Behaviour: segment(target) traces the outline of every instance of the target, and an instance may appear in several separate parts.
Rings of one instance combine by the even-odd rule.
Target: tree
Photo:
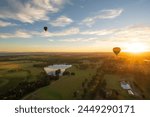
[[[73,96],[74,97],[76,98],[77,96],[77,91],[74,91]]]
[[[71,72],[71,75],[75,75],[75,73],[73,72]]]
[[[59,76],[60,72],[61,74],[61,69],[59,69],[55,71],[55,75],[58,76]]]
[[[70,72],[68,71],[64,71],[63,73],[64,77],[66,75],[70,75]]]

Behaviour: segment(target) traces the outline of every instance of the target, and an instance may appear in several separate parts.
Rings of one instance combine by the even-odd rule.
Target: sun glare
[[[144,44],[140,43],[130,43],[132,44],[128,44],[125,51],[128,52],[135,53],[139,53],[147,51],[146,50],[146,46]]]

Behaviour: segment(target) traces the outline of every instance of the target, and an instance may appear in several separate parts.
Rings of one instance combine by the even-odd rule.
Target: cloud
[[[58,37],[65,36],[74,35],[83,36],[81,35],[86,36],[88,35],[91,36],[89,35],[94,36],[103,36],[110,35],[115,33],[116,29],[110,29],[96,30],[88,30],[82,31],[78,28],[77,27],[73,27],[71,28],[57,32],[41,32],[43,33],[36,32],[32,32],[32,34],[37,35],[39,35],[43,37]]]
[[[138,25],[134,25],[132,26],[128,26],[120,28],[108,29],[99,30],[91,31],[87,30],[89,31],[81,31],[77,33],[82,35],[80,36],[91,36],[87,38],[84,37],[80,38],[81,37],[77,38],[71,38],[63,39],[60,41],[71,42],[97,42],[95,43],[104,41],[106,42],[123,43],[138,42],[149,43],[150,41],[149,39],[150,35],[150,26]]]
[[[32,35],[28,33],[30,32],[23,31],[19,30],[21,31],[17,31],[14,33],[0,33],[0,38],[5,38],[3,39],[12,38],[31,38],[32,36]]]
[[[101,30],[92,30],[84,31],[80,32],[80,34],[85,35],[96,35],[100,36],[109,35],[115,33],[116,29],[103,29]]]
[[[35,36],[46,37],[59,37],[72,35],[79,34],[80,31],[79,28],[71,27],[73,28],[71,28],[57,32],[40,32],[34,31],[20,30],[13,33],[0,33],[0,38],[30,38]],[[51,39],[50,41],[52,41]]]
[[[48,41],[53,42],[55,40],[49,39],[48,40]]]
[[[130,26],[118,29],[117,30],[113,35],[112,37],[112,41],[117,41],[124,42],[128,41],[126,42],[132,42],[136,41],[136,42],[140,41],[145,42],[150,42],[149,38],[150,36],[150,26],[138,25],[134,25],[136,26]]]
[[[74,21],[70,18],[65,16],[61,16],[55,20],[50,22],[51,25],[57,27],[64,27],[72,23]]]
[[[99,38],[69,38],[67,39],[62,39],[59,41],[68,42],[92,42],[97,40]]]
[[[73,35],[77,35],[80,36],[78,35],[82,36],[80,35],[86,36],[88,35],[91,36],[89,35],[93,36],[91,35],[96,36],[101,36],[110,35],[114,33],[115,33],[116,29],[110,29],[96,30],[90,30],[80,31],[80,29],[76,27],[72,27],[74,28],[71,28],[57,32],[47,32],[37,33],[39,32],[35,33],[37,32],[32,32],[32,34],[44,36],[42,37],[57,37],[66,36]]]
[[[0,27],[2,27],[13,26],[18,25],[10,22],[1,21],[0,19]]]
[[[44,37],[48,38],[48,37],[52,38],[53,36],[53,39],[49,39],[50,42],[54,41],[54,39],[55,37],[60,38],[60,41],[71,42],[101,42],[103,41],[119,43],[130,42],[143,42],[147,43],[150,42],[149,38],[150,36],[150,26],[138,25],[134,25],[136,26],[128,26],[120,28],[107,29],[95,30],[85,30],[81,31],[79,28],[75,27],[69,28],[61,31],[55,32],[40,32],[34,31],[20,30],[13,33],[0,33],[0,38],[26,38],[39,37],[43,38]],[[74,38],[71,37],[74,36]],[[58,38],[57,42],[59,40]],[[70,37],[72,38],[69,38]]]
[[[40,35],[44,37],[54,37],[65,36],[78,34],[80,32],[79,28],[71,28],[58,32],[42,32]]]
[[[119,14],[120,16],[123,11],[123,9],[109,9],[107,10],[101,10],[99,14],[98,12],[98,15],[92,17],[88,17],[84,19],[83,19],[81,24],[84,24],[88,26],[92,26],[97,20],[106,19],[113,19],[119,16]]]
[[[59,11],[62,7],[68,0],[27,0],[23,2],[22,0],[22,2],[19,0],[7,0],[8,2],[7,8],[6,6],[0,8],[0,18],[5,19],[11,19],[18,20],[25,23],[32,23],[36,21],[44,20],[48,20],[49,19],[48,14],[49,13],[55,13]]]

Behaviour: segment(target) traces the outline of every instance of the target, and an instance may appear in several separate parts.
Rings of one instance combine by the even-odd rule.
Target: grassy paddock
[[[1,93],[2,93],[17,86],[18,84],[19,83],[25,80],[32,81],[36,80],[39,76],[41,71],[43,71],[43,68],[37,67],[32,66],[35,64],[42,63],[42,62],[31,61],[27,61],[21,60],[23,61],[12,61],[2,62],[1,60],[0,65],[0,89]]]
[[[60,77],[60,79],[51,83],[49,86],[42,88],[34,92],[35,93],[30,94],[23,99],[73,99],[73,92],[77,90],[79,90],[80,91],[82,83],[86,78],[89,79],[90,79],[93,74],[94,76],[95,70],[93,69],[79,70],[79,69],[73,66],[73,67],[68,69],[68,71],[73,72],[76,74],[73,76],[64,76]]]
[[[128,94],[128,92],[122,88],[121,87],[120,81],[125,80],[129,82],[130,82],[131,85],[133,81],[133,77],[128,75],[129,76],[124,77],[126,76],[111,74],[107,74],[104,76],[104,80],[106,80],[107,86],[106,84],[107,89],[109,89],[113,90],[114,89],[119,92],[119,97],[117,98],[122,99],[132,99],[136,98]]]

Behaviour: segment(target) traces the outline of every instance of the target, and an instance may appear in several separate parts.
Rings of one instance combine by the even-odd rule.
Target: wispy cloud
[[[61,16],[55,20],[54,20],[49,23],[53,26],[58,27],[64,27],[72,23],[74,21],[70,18],[65,16]]]
[[[70,38],[66,39],[62,39],[58,41],[69,42],[92,42],[98,40],[98,38]]]
[[[34,31],[20,30],[13,33],[0,33],[0,38],[30,38],[34,36],[47,37],[59,37],[72,35],[79,34],[80,31],[79,28],[71,27],[73,28],[71,28],[57,32],[40,32]]]
[[[0,33],[0,38],[5,38],[3,39],[12,38],[31,38],[32,36],[32,35],[28,33],[30,32],[23,31],[19,30],[21,31],[17,31],[14,33]]]
[[[49,19],[48,14],[49,13],[55,13],[59,11],[62,7],[68,0],[33,0],[21,2],[20,0],[7,0],[8,2],[8,6],[6,7],[1,7],[0,10],[0,18],[5,19],[9,19],[7,18],[11,19],[18,20],[22,22],[28,23],[32,23],[36,21],[43,20],[47,20]]]
[[[48,39],[49,42],[53,42],[55,40],[51,39]]]
[[[136,26],[130,26],[118,29],[117,30],[113,35],[112,37],[112,41],[127,42],[135,42],[133,41],[137,42],[139,41],[146,42],[150,42],[149,38],[150,36],[150,26],[138,25],[134,25]]]
[[[39,37],[46,37],[46,38],[50,37],[51,38],[47,41],[53,42],[51,41],[55,41],[55,37],[59,38],[61,38],[56,41],[73,42],[98,42],[102,41],[113,42],[118,42],[122,43],[127,42],[150,42],[149,38],[150,36],[150,26],[137,25],[135,26],[130,26],[119,28],[110,29],[94,30],[87,30],[81,31],[79,28],[75,27],[56,32],[42,32],[32,31],[20,30],[13,33],[0,33],[0,37],[1,39],[12,38],[24,38]]]
[[[88,26],[92,26],[97,20],[106,19],[113,19],[119,16],[119,14],[120,16],[123,11],[123,9],[109,9],[107,10],[101,10],[97,15],[90,17],[86,17],[88,18],[83,19],[81,24],[84,24]]]
[[[72,42],[97,42],[95,43],[100,42],[110,42],[108,43],[113,42],[122,43],[139,42],[143,42],[147,43],[150,42],[149,38],[150,36],[150,26],[139,25],[135,25],[133,26],[129,26],[120,28],[108,29],[99,30],[91,31],[90,30],[86,31],[80,31],[76,32],[78,35],[78,37],[80,33],[81,36],[78,38],[72,38],[62,39],[59,41]],[[89,36],[88,38],[86,37],[82,37],[85,36]]]
[[[72,27],[74,28],[71,28],[57,32],[46,32],[38,33],[37,31],[37,34],[34,32],[31,34],[40,35],[44,37],[58,37],[65,36],[76,35],[81,36],[81,35],[85,36],[89,35],[90,36],[103,36],[110,35],[116,33],[114,32],[118,30],[116,29],[109,29],[95,30],[86,30],[82,31],[78,28],[76,27]]]
[[[80,34],[85,35],[99,35],[97,36],[109,35],[115,33],[116,29],[104,29],[100,30],[89,30],[80,32]]]
[[[44,37],[52,37],[65,36],[78,34],[80,32],[79,28],[71,28],[58,32],[42,32],[40,35]]]
[[[0,20],[0,27],[2,27],[13,26],[18,25],[10,22],[7,22]]]

